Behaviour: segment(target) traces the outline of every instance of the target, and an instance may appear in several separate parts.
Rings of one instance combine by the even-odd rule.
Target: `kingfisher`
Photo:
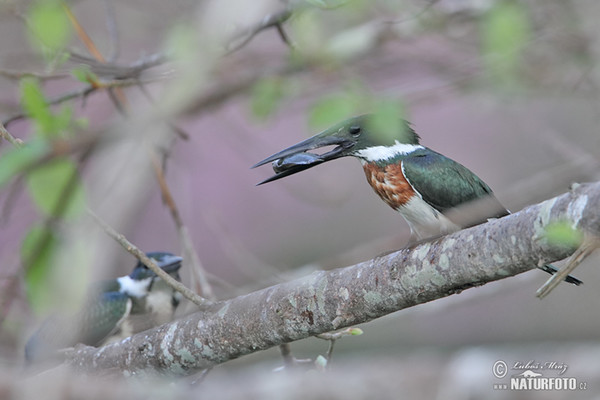
[[[181,300],[181,294],[170,287],[152,271],[139,261],[129,275],[97,283],[92,286],[80,310],[73,315],[54,315],[46,319],[41,326],[28,341],[25,347],[25,357],[27,362],[47,361],[58,358],[61,349],[72,347],[78,343],[99,347],[125,338],[134,334],[171,321]],[[147,254],[158,266],[174,278],[180,280],[179,271],[183,258],[166,252],[151,252]]]
[[[393,130],[380,128],[375,122],[376,117],[372,114],[365,114],[345,120],[309,138],[283,150],[255,164],[254,168],[271,162],[275,175],[259,183],[259,185],[286,177],[328,161],[348,156],[356,157],[361,163],[368,182],[377,195],[387,204],[402,215],[410,227],[411,233],[410,243],[446,234],[485,222],[490,219],[503,217],[510,213],[497,199],[488,185],[463,165],[420,144],[420,138],[409,122],[399,118]],[[466,205],[474,205],[476,210],[467,218],[456,212]],[[557,268],[551,265],[538,267],[551,274],[557,273]],[[568,275],[564,281],[580,286],[581,281]],[[318,154],[308,151],[332,146],[331,150]]]

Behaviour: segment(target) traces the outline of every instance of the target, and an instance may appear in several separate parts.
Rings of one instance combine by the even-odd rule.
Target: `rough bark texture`
[[[573,191],[525,209],[518,213],[441,238],[409,249],[405,249],[352,266],[328,271],[319,271],[301,279],[281,284],[216,304],[208,310],[195,313],[183,319],[134,336],[121,342],[101,348],[78,347],[69,354],[67,362],[78,370],[93,371],[117,369],[127,376],[155,372],[170,375],[187,375],[240,356],[321,333],[365,322],[405,308],[454,294],[466,289],[527,271],[542,263],[552,262],[569,256],[575,249],[550,247],[543,238],[545,228],[550,222],[567,221],[575,227],[598,235],[600,224],[600,183],[577,186]]]

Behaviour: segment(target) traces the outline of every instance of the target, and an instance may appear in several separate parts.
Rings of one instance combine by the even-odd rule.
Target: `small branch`
[[[363,331],[359,328],[351,327],[340,331],[323,333],[323,334],[316,335],[317,338],[329,341],[329,346],[325,358],[328,366],[330,362],[332,357],[334,347],[336,340],[340,339],[346,336],[358,336],[363,334]]]
[[[276,13],[270,14],[264,17],[257,25],[235,35],[234,39],[230,40],[226,54],[230,54],[240,49],[246,45],[259,33],[264,30],[275,27],[284,43],[291,47],[291,44],[287,36],[283,30],[282,24],[292,16],[293,12],[292,8],[287,8]]]
[[[5,127],[0,121],[0,137],[12,144],[13,146],[17,147],[21,147],[24,143],[21,139],[15,138]]]
[[[0,76],[13,80],[18,80],[22,79],[26,77],[31,77],[36,78],[42,81],[49,80],[55,80],[69,78],[72,76],[68,73],[48,73],[30,72],[16,71],[6,70],[0,69]]]
[[[71,50],[69,62],[72,62],[87,65],[93,73],[103,78],[114,80],[124,79],[139,78],[144,71],[163,64],[168,60],[163,54],[158,53],[143,57],[136,61],[130,64],[122,65],[114,62],[108,63],[104,63]]]
[[[212,300],[216,299],[211,286],[206,277],[206,273],[194,248],[189,232],[184,224],[176,204],[172,196],[156,154],[152,151],[151,158],[153,167],[157,181],[158,181],[164,203],[165,203],[170,211],[173,221],[174,221],[183,245],[185,256],[191,263],[193,276],[198,280],[200,287],[200,293],[206,298]]]
[[[158,266],[137,247],[125,238],[126,237],[116,231],[92,211],[88,209],[87,212],[104,231],[112,238],[116,241],[127,251],[139,260],[174,289],[178,291],[189,300],[201,308],[209,306],[213,303],[212,302],[199,296],[184,285],[176,280]]]
[[[282,357],[284,361],[284,368],[291,368],[295,366],[296,362],[295,363],[295,358],[292,354],[291,349],[289,343],[284,343],[279,345],[279,349]]]
[[[117,79],[119,80],[103,81],[99,81],[76,90],[64,94],[49,100],[48,105],[56,105],[78,98],[84,98],[93,93],[101,89],[134,86],[140,83],[140,79]],[[28,116],[24,113],[19,113],[5,119],[2,123],[5,127],[16,121],[23,119]],[[154,78],[149,78],[143,81],[145,83],[154,82],[162,77],[156,77]]]
[[[66,2],[62,1],[63,8],[75,30],[76,34],[84,44],[92,56],[99,62],[105,64],[106,60],[85,30],[71,11]],[[126,115],[126,111],[128,106],[127,100],[123,91],[119,88],[112,87],[107,89],[108,96],[118,112],[122,115]],[[96,82],[89,82],[94,86]]]
[[[556,273],[551,276],[544,285],[539,288],[536,292],[536,296],[541,299],[545,297],[561,283],[579,264],[600,247],[600,239],[598,236],[586,235],[583,242],[580,246],[569,258],[565,266]]]
[[[78,21],[71,11],[66,2],[63,1],[62,4],[63,9],[74,28],[77,35],[84,44],[92,56],[96,59],[101,62],[105,62],[106,61],[90,37]]]

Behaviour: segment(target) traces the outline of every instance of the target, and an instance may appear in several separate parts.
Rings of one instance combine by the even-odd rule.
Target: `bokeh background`
[[[254,185],[272,174],[269,166],[249,169],[254,163],[321,130],[345,114],[366,112],[392,105],[413,124],[425,145],[464,164],[489,184],[506,207],[514,211],[567,191],[572,183],[600,179],[600,69],[600,35],[597,26],[600,4],[594,0],[568,1],[451,0],[390,2],[386,1],[320,2],[213,2],[130,0],[117,2],[88,0],[70,3],[71,10],[102,52],[108,53],[119,43],[118,63],[131,64],[151,54],[174,54],[180,63],[163,63],[149,77],[166,76],[145,85],[153,101],[136,87],[126,88],[130,117],[120,116],[104,91],[71,102],[75,115],[87,118],[89,130],[116,133],[122,138],[99,150],[81,170],[88,204],[143,250],[183,251],[181,241],[148,163],[147,145],[168,149],[166,179],[218,298],[226,298],[309,274],[312,270],[347,266],[404,246],[410,233],[404,220],[373,194],[356,159],[342,159],[263,186]],[[600,393],[598,255],[586,260],[574,274],[586,283],[581,287],[562,284],[542,302],[533,295],[549,276],[536,270],[391,315],[361,326],[366,334],[337,342],[333,368],[354,365],[366,368],[399,365],[409,392],[448,398],[502,397],[491,385],[504,382],[491,374],[494,361],[567,363],[567,375],[589,383],[589,390],[575,392],[573,399]],[[3,323],[0,338],[2,361],[8,367],[20,365],[24,340],[42,317],[29,306],[20,258],[22,239],[31,226],[43,219],[23,186],[16,182],[1,191],[0,272],[4,296]],[[14,1],[0,6],[0,96],[2,121],[19,112],[19,81],[8,72],[52,72],[30,43],[23,17],[34,3]],[[128,274],[135,260],[96,227],[85,239],[84,255],[61,257],[64,285],[84,285],[85,279]],[[214,381],[244,374],[251,366],[268,371],[282,363],[276,348],[219,366],[212,374]],[[263,30],[238,49],[240,33],[288,6],[295,12],[283,25],[293,49],[283,41],[275,28]],[[69,77],[43,82],[44,94],[51,99],[84,85]],[[315,338],[291,344],[296,357],[312,357],[324,353],[328,344]],[[13,135],[27,141],[33,130],[31,122],[21,119],[6,126]],[[174,123],[190,137],[183,141],[164,122]],[[68,45],[85,54],[85,48],[74,34]],[[115,21],[119,38],[113,41],[107,21]],[[89,270],[84,278],[69,280],[80,269]],[[58,71],[68,71],[77,62],[58,65]],[[221,56],[222,46],[230,46],[231,54]],[[10,144],[2,141],[0,151],[7,152]],[[184,283],[190,283],[189,271],[184,271]],[[184,304],[181,314],[193,310]]]

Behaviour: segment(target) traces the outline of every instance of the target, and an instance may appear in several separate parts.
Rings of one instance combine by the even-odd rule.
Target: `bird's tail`
[[[558,269],[552,265],[545,265],[541,267],[538,268],[552,275],[558,272]],[[584,283],[580,280],[570,275],[567,275],[567,276],[564,280],[569,283],[579,286],[580,285]]]

